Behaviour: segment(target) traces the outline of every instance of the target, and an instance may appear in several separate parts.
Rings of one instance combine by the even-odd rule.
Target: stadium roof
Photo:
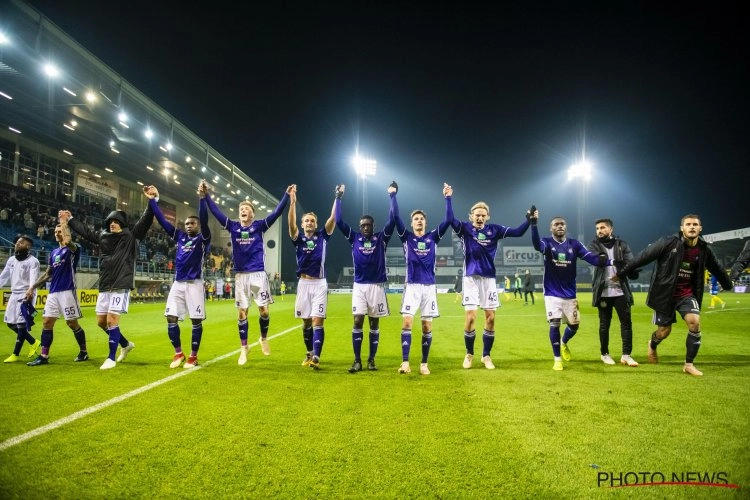
[[[92,165],[113,172],[116,176],[143,183],[156,185],[164,196],[194,204],[199,179],[204,178],[213,183],[216,193],[231,206],[244,199],[252,200],[255,205],[270,212],[279,201],[168,113],[30,6],[18,0],[12,0],[4,15],[5,42],[0,40],[0,127],[6,131],[48,146],[73,165]],[[49,75],[55,68],[57,76]]]

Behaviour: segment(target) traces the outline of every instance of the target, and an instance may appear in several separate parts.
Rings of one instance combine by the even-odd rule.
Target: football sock
[[[403,361],[408,361],[410,352],[411,342],[411,330],[407,330],[403,329],[401,333],[402,360]]]
[[[266,338],[268,333],[270,321],[270,316],[266,315],[268,316],[260,316],[259,318],[259,322],[261,338]]]
[[[241,346],[246,346],[248,337],[248,323],[247,318],[243,320],[238,320],[238,327],[239,335],[241,342]]]
[[[175,322],[176,323],[168,323],[168,336],[171,343],[175,349],[175,352],[181,352],[181,344],[180,333],[181,335],[179,324]]]
[[[421,363],[427,363],[428,358],[431,345],[432,341],[432,336],[431,332],[424,332],[422,338],[422,356]]]
[[[561,354],[560,341],[560,330],[559,326],[550,326],[549,332],[549,336],[553,352],[554,358],[560,358]]]
[[[363,338],[363,331],[360,329],[352,329],[352,341],[353,349],[355,357],[355,361],[361,361],[361,350]]]
[[[494,343],[495,335],[495,331],[484,330],[483,335],[483,356],[489,356]]]
[[[466,350],[467,354],[474,354],[475,333],[475,329],[471,331],[464,331],[464,338]]]
[[[22,330],[21,325],[9,325],[11,329],[17,332],[17,336],[13,351],[13,354],[17,356],[20,355],[21,350],[25,341],[26,335],[25,325]],[[34,342],[31,342],[32,346]]]
[[[42,329],[41,334],[41,353],[44,357],[48,357],[49,349],[53,341],[53,331],[51,330]]]
[[[82,327],[79,326],[78,329],[73,331],[74,336],[79,346],[79,350],[85,352],[87,351],[85,333]]]
[[[203,330],[202,322],[192,326],[191,343],[191,355],[196,356],[199,349],[202,338]]]
[[[324,332],[324,328],[322,325],[313,327],[312,332],[312,351],[314,355],[320,357],[322,353],[322,349],[323,347],[325,334]]]
[[[121,330],[120,332],[119,326],[115,326],[108,329],[109,339],[109,358],[114,361],[118,345],[122,337]],[[126,342],[126,346],[128,345]]]
[[[686,340],[686,354],[685,363],[692,363],[697,355],[699,349],[701,344],[701,331],[695,332],[689,331]]]
[[[303,333],[303,339],[307,352],[313,352],[313,327],[303,327],[302,335]]]
[[[378,349],[379,341],[379,330],[371,330],[369,334],[369,342],[370,352],[368,360],[374,361]]]
[[[563,335],[562,342],[566,344],[574,337],[578,329],[578,325],[567,325]]]

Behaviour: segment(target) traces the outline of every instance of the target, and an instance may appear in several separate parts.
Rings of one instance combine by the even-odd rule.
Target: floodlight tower
[[[578,202],[578,218],[577,222],[578,228],[578,240],[585,245],[584,235],[583,210],[586,199],[587,189],[588,183],[591,179],[592,164],[584,159],[570,166],[568,170],[568,181],[577,181],[579,191]]]
[[[362,181],[362,197],[363,195],[362,215],[367,214],[367,196],[366,179],[375,175],[377,168],[377,163],[375,159],[363,157],[358,154],[352,159],[352,163],[355,169],[357,175]]]

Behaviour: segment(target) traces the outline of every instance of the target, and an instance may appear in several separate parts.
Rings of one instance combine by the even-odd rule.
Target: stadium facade
[[[0,7],[2,37],[0,41],[0,185],[13,196],[17,193],[35,200],[40,208],[56,213],[55,208],[100,205],[106,209],[121,209],[130,214],[140,213],[147,205],[141,186],[153,184],[159,188],[163,212],[175,223],[189,215],[197,213],[198,198],[196,192],[199,181],[205,177],[213,187],[214,197],[227,217],[236,219],[239,201],[248,200],[254,204],[257,218],[266,217],[280,201],[175,118],[31,6],[18,0],[11,0]],[[266,270],[272,275],[281,269],[281,224],[276,223],[265,235]],[[225,248],[230,236],[210,217],[214,247]],[[11,244],[7,235],[2,235],[2,247]]]

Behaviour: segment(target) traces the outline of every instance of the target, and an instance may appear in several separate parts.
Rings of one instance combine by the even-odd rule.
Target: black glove
[[[537,208],[533,204],[530,209],[526,214],[526,218],[528,222],[532,225],[536,225],[538,221],[538,217],[534,216],[534,214],[537,210]]]
[[[335,192],[335,198],[337,199],[341,199],[343,196],[344,192],[340,190],[340,185],[336,185]]]
[[[625,265],[625,262],[621,260],[614,260],[613,263],[613,265],[618,273],[622,270]]]
[[[397,194],[398,190],[398,185],[396,181],[395,180],[388,186],[395,188]]]

